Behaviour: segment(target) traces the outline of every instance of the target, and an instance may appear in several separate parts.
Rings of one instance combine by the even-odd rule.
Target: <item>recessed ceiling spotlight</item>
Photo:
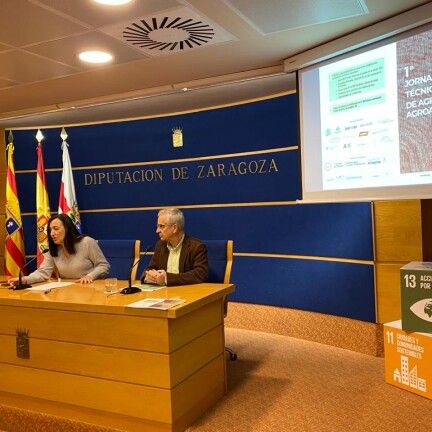
[[[132,1],[133,0],[94,0],[95,2],[106,5],[113,5],[113,6],[117,5],[121,5],[126,4]]]
[[[98,64],[110,62],[113,58],[113,57],[110,53],[102,51],[85,51],[80,53],[79,52],[78,58],[79,56],[79,59],[85,62]]]

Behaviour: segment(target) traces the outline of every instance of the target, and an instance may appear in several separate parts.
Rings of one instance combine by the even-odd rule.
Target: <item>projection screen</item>
[[[349,53],[298,71],[303,201],[332,201],[419,198],[432,198],[432,26],[428,25]]]

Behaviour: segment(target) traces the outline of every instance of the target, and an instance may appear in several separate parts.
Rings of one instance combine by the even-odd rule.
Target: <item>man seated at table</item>
[[[167,208],[159,211],[158,215],[156,232],[160,238],[155,247],[155,252],[148,266],[144,271],[141,277],[142,282],[154,283],[160,285],[168,285],[166,286],[193,284],[205,282],[208,277],[208,263],[206,246],[199,240],[185,234],[184,229],[184,216],[181,210],[174,208]]]

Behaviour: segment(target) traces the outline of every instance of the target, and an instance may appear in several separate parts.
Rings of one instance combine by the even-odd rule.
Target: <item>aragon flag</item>
[[[12,141],[12,134],[10,133],[9,137],[10,141],[7,147],[7,163],[6,194],[5,219],[6,229],[5,252],[5,272],[7,276],[18,276],[20,269],[22,269],[25,263],[25,257],[22,222],[15,176],[14,161],[13,157],[14,149]]]
[[[63,139],[62,146],[62,156],[63,164],[62,179],[60,188],[58,214],[64,213],[69,216],[80,234],[81,232],[81,224],[79,211],[76,196],[72,168],[68,148],[68,143]],[[64,134],[67,136],[63,128]]]
[[[42,146],[40,141],[37,146],[37,167],[36,190],[36,199],[37,221],[37,263],[38,267],[42,264],[44,257],[42,251],[48,248],[48,242],[47,233],[48,221],[50,217],[50,213],[49,200],[46,186],[45,173],[44,167]]]

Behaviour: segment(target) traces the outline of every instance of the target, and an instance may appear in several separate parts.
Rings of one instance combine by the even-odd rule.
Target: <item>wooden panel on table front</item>
[[[132,349],[166,353],[173,351],[212,328],[220,324],[223,320],[220,301],[215,301],[179,318],[171,320],[156,318],[108,314],[98,314],[83,312],[52,310],[45,310],[41,319],[41,309],[6,306],[1,307],[0,333],[14,335],[17,327],[22,327],[30,330],[30,336],[37,338],[46,338],[54,340],[110,346]]]
[[[400,201],[378,201],[374,202],[374,220],[376,261],[380,262],[384,261],[388,262],[403,261],[422,261],[422,236],[421,213],[421,202],[418,200],[402,200]]]
[[[133,316],[54,310],[44,310],[42,314],[41,309],[9,306],[1,306],[0,333],[14,335],[17,327],[29,329],[31,338],[43,338],[62,341],[107,346],[167,353],[169,345],[168,338],[168,325],[167,320],[163,319]]]
[[[224,353],[220,353],[222,354],[204,367],[190,378],[173,389],[172,396],[173,422],[187,415],[194,412],[193,408],[209,395],[213,398],[213,395],[217,399],[221,398],[224,394],[225,390],[224,376],[225,358]],[[190,418],[188,424],[195,419]]]
[[[185,344],[191,339],[191,335],[197,334],[215,327],[223,322],[223,313],[220,299],[202,307],[188,314],[169,321],[170,347],[170,351],[174,351]]]
[[[96,378],[111,379],[118,381],[151,386],[169,389],[184,380],[195,372],[204,364],[209,362],[223,352],[223,328],[219,326],[197,338],[172,354],[171,361],[167,354],[155,353],[106,347],[30,338],[30,359],[21,359],[16,356],[16,337],[9,335],[0,335],[0,363],[5,363],[34,368],[68,373]]]
[[[18,394],[25,396],[45,399],[52,402],[56,402],[133,417],[140,419],[164,423],[174,423],[178,419],[194,411],[194,407],[204,400],[213,401],[223,396],[225,387],[224,378],[224,354],[222,353],[173,389],[173,391],[112,381],[84,377],[4,364],[0,368],[0,391]]]
[[[376,284],[378,288],[377,293],[377,315],[378,323],[385,323],[397,320],[401,318],[400,295],[400,267],[406,264],[405,262],[393,264],[389,263],[376,263]]]
[[[146,385],[151,385],[166,388],[170,388],[169,356],[164,354],[97,346],[30,338],[30,359],[21,359],[16,357],[16,337],[0,335],[0,362],[50,371],[55,371],[97,378],[112,379],[123,382]]]
[[[0,368],[0,390],[7,392],[59,402],[134,417],[168,423],[172,422],[171,411],[171,392],[168,390],[100,379],[91,378],[31,368],[2,364]]]
[[[183,381],[185,377],[189,376],[204,364],[215,358],[219,355],[224,353],[224,330],[223,325],[219,325],[201,337],[195,340],[171,354],[171,378],[173,387]]]

